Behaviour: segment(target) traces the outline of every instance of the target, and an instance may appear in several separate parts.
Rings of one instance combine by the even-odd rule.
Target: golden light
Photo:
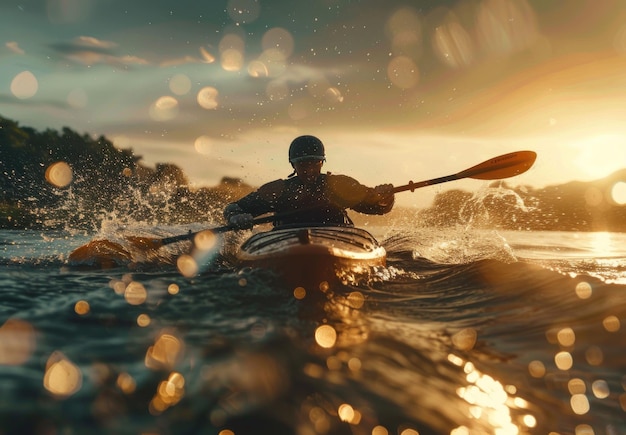
[[[287,68],[287,64],[286,59],[284,53],[280,50],[276,48],[271,48],[263,51],[258,57],[255,61],[262,64],[267,72],[267,77],[277,77],[284,73]]]
[[[200,47],[199,50],[201,54],[203,62],[206,63],[212,63],[215,61],[215,57],[207,50],[203,47]]]
[[[131,281],[126,287],[124,293],[124,297],[127,302],[131,305],[141,305],[146,301],[147,297],[147,292],[145,288],[141,283],[135,281]]]
[[[597,380],[593,382],[592,387],[592,391],[595,397],[599,399],[604,399],[610,396],[610,389],[607,382],[604,380]]]
[[[29,71],[22,71],[14,77],[11,83],[10,88],[11,92],[16,98],[21,99],[27,99],[33,97],[37,93],[38,89],[38,82],[34,74]]]
[[[351,423],[355,416],[355,412],[351,405],[347,404],[343,404],[339,406],[338,411],[338,415],[341,421]]]
[[[80,315],[84,315],[88,313],[89,313],[90,309],[89,303],[87,301],[81,300],[76,303],[74,307],[75,312]]]
[[[362,363],[360,359],[356,357],[355,357],[348,359],[348,368],[352,371],[358,371],[361,369],[362,365]]]
[[[340,90],[335,87],[328,87],[325,92],[324,95],[327,101],[331,103],[341,103],[344,101],[344,97],[341,92]]]
[[[581,299],[587,299],[591,297],[592,293],[592,288],[590,284],[586,282],[581,282],[576,285],[575,290],[577,296]]]
[[[195,139],[194,144],[194,148],[199,154],[206,155],[210,155],[212,150],[212,145],[213,141],[210,137],[205,135],[201,135]]]
[[[557,339],[560,345],[566,347],[570,347],[574,345],[576,339],[574,331],[570,328],[564,328],[559,330],[557,334]]]
[[[567,385],[570,395],[581,394],[585,394],[586,392],[586,385],[584,381],[582,379],[578,378],[574,378],[569,380]]]
[[[519,434],[521,428],[514,423],[512,419],[510,405],[517,403],[514,397],[510,397],[505,388],[501,383],[492,377],[482,373],[470,362],[466,362],[463,366],[463,371],[467,374],[468,386],[459,388],[456,392],[458,396],[466,401],[470,406],[468,410],[468,416],[471,418],[480,419],[485,418],[493,427],[495,433],[506,434]],[[452,431],[456,434],[463,434],[468,433],[464,427],[460,427]],[[533,415],[528,415],[525,420],[532,423]],[[455,362],[458,357],[451,358],[449,354],[448,359]]]
[[[358,291],[354,291],[349,294],[347,298],[349,306],[352,308],[357,309],[361,309],[364,304],[365,299],[362,293]]]
[[[457,349],[462,350],[471,350],[474,346],[476,342],[477,338],[477,332],[472,328],[467,328],[455,333],[452,337],[452,343]]]
[[[259,60],[252,60],[248,65],[247,71],[250,76],[255,78],[264,77],[269,77],[269,72],[267,66],[263,62]]]
[[[578,178],[598,179],[607,176],[612,172],[622,168],[623,164],[622,162],[626,161],[626,147],[623,146],[623,136],[612,134],[597,134],[599,135],[588,137],[584,137],[578,142],[571,144],[572,154],[576,158],[572,161],[579,173]],[[621,191],[622,187],[617,188]]]
[[[619,205],[626,205],[626,182],[621,181],[614,184],[611,190],[611,196],[614,202]]]
[[[527,414],[528,415],[524,415],[522,420],[525,426],[530,427],[528,428],[533,428],[536,426],[537,422],[536,418],[533,415]]]
[[[578,415],[583,415],[587,413],[590,409],[590,405],[586,395],[582,394],[574,394],[570,399],[570,405],[574,413]]]
[[[208,251],[214,248],[217,242],[217,238],[213,232],[209,230],[205,230],[198,233],[194,238],[194,244],[197,249],[203,251]]]
[[[35,338],[35,331],[31,324],[21,320],[13,319],[8,319],[0,328],[0,365],[20,365],[24,363],[28,360],[35,349],[36,345]]]
[[[70,184],[73,178],[73,173],[72,169],[68,163],[62,161],[54,163],[47,167],[45,174],[46,181],[53,185],[57,187],[65,187]]]
[[[137,325],[141,327],[146,327],[150,325],[151,321],[151,319],[149,315],[145,314],[140,314],[137,318]]]
[[[199,267],[194,258],[189,255],[185,254],[178,257],[177,262],[177,267],[179,271],[183,276],[188,277],[192,277],[196,275],[199,271]]]
[[[116,381],[116,384],[120,390],[126,394],[130,394],[134,392],[136,388],[136,383],[134,379],[130,374],[126,373],[120,373]]]
[[[221,64],[222,68],[226,71],[235,72],[241,70],[244,64],[244,56],[242,52],[238,50],[234,49],[227,49],[221,53]]]
[[[306,292],[305,288],[301,287],[296,287],[293,292],[293,294],[296,299],[301,300],[305,298],[306,296]]]
[[[573,365],[573,360],[572,355],[568,352],[560,352],[555,355],[554,361],[558,369],[565,371],[571,369]]]
[[[330,348],[334,346],[336,342],[337,338],[337,334],[335,330],[332,326],[328,325],[322,325],[317,328],[315,332],[315,339],[317,343],[320,347],[326,348]]]
[[[166,121],[174,119],[178,115],[179,111],[179,104],[177,99],[171,96],[162,96],[155,101],[149,108],[149,114],[152,119],[156,121]]]
[[[388,430],[384,427],[379,425],[380,426],[375,426],[372,430],[371,435],[389,435],[389,434]]]
[[[201,107],[208,110],[213,110],[218,107],[218,103],[217,99],[219,95],[218,89],[208,86],[203,88],[198,92],[197,97],[197,101],[200,106]]]
[[[171,373],[166,381],[162,381],[157,388],[157,391],[150,403],[149,408],[151,414],[156,415],[160,414],[168,408],[177,404],[182,398],[185,392],[184,388],[185,382],[184,378],[180,373],[175,372]]]
[[[82,374],[79,368],[70,361],[60,352],[54,352],[49,358],[47,362],[44,376],[43,385],[49,392],[58,397],[63,398],[68,397],[77,392],[82,387]]]
[[[606,331],[611,332],[618,332],[621,326],[619,318],[615,316],[611,315],[602,320],[603,326]]]
[[[179,293],[179,289],[180,290],[178,285],[174,283],[173,283],[168,286],[168,293],[172,295],[175,295]]]
[[[150,369],[157,370],[165,368],[171,370],[182,356],[184,349],[183,343],[176,337],[171,334],[163,333],[156,340],[153,346],[149,347],[146,353],[145,360],[145,366]]]

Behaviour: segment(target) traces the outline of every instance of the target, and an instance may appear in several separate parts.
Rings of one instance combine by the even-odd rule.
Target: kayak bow
[[[372,267],[386,265],[386,251],[370,233],[360,228],[336,226],[310,226],[308,227],[281,228],[255,234],[242,244],[237,254],[238,264],[242,267],[261,268],[273,271],[287,284],[294,288],[303,288],[307,291],[319,290],[326,291],[329,285],[339,282],[350,282],[362,274],[369,274]]]

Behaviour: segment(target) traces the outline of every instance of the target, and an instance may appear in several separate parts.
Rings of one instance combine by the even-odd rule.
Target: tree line
[[[233,196],[245,194],[252,189],[237,179],[225,178],[217,187],[192,189],[183,170],[173,164],[161,163],[152,168],[142,163],[142,157],[135,155],[132,149],[118,149],[104,135],[94,138],[87,134],[80,134],[65,126],[59,131],[48,129],[42,132],[29,127],[19,126],[17,122],[0,116],[0,228],[66,228],[97,229],[104,218],[113,213],[130,221],[167,224],[184,223],[212,219]],[[64,162],[71,170],[71,182],[66,186],[55,185],[47,176],[47,171],[57,162]]]

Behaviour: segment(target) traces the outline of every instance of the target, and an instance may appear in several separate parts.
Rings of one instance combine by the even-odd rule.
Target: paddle
[[[235,230],[238,229],[231,225],[225,225],[195,232],[188,231],[188,233],[159,239],[129,236],[127,238],[131,243],[137,247],[145,249],[157,249],[162,246],[178,242],[180,241],[191,240],[197,235],[205,231],[209,231],[212,233],[217,234]],[[269,215],[267,216],[259,217],[252,220],[252,225],[257,225],[265,223],[268,223],[280,218],[283,215]]]
[[[524,173],[534,164],[536,157],[536,153],[532,151],[519,151],[498,156],[470,168],[455,174],[414,183],[411,180],[407,185],[398,186],[393,188],[394,193],[402,192],[408,190],[413,191],[418,188],[466,178],[485,180],[494,180],[508,178]]]

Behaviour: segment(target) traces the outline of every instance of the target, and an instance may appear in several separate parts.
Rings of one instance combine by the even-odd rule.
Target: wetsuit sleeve
[[[248,213],[257,216],[274,211],[277,199],[282,191],[284,183],[284,180],[277,180],[261,186],[258,190],[251,193],[238,200],[227,205],[224,210],[224,218],[228,221],[231,216],[243,213]]]
[[[329,190],[328,195],[331,201],[341,207],[350,208],[358,212],[368,214],[384,214],[390,211],[394,204],[394,199],[392,195],[390,198],[383,198],[372,188],[362,185],[356,180],[350,177],[342,175],[328,175],[328,186]]]

